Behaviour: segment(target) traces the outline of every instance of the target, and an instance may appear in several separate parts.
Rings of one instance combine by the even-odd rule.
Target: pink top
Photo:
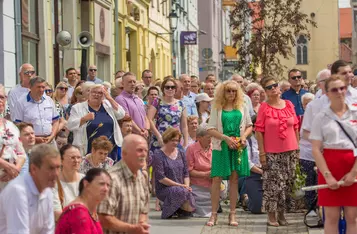
[[[188,146],[186,153],[187,162],[189,171],[195,170],[201,172],[207,172],[211,170],[212,154],[212,144],[210,147],[206,152],[201,146],[199,142],[198,141]],[[190,180],[191,184],[204,187],[211,187],[211,179],[209,178],[199,178],[190,176]]]
[[[299,126],[299,121],[296,116],[293,104],[289,100],[284,100],[286,104],[285,108],[279,109],[272,107],[266,103],[262,103],[259,109],[255,125],[255,131],[264,133],[264,149],[266,153],[280,153],[298,149],[298,142],[297,142],[295,130],[297,130]]]

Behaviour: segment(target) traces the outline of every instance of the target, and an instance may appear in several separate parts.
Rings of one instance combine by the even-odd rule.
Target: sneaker
[[[310,211],[307,215],[307,217],[317,217],[317,213],[316,212],[312,210],[313,211]]]

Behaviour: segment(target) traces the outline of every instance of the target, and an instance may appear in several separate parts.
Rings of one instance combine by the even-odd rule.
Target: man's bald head
[[[25,63],[19,68],[19,72],[20,80],[22,86],[25,87],[29,88],[30,85],[29,84],[30,79],[35,76],[35,71],[34,67],[30,64],[29,63]]]
[[[139,135],[135,134],[128,134],[124,139],[122,146],[122,158],[131,170],[134,174],[135,173],[146,165],[146,159],[148,152],[148,144],[145,138]]]
[[[241,86],[242,86],[244,82],[244,78],[238,74],[233,74],[231,78],[231,80],[235,81],[236,82]]]

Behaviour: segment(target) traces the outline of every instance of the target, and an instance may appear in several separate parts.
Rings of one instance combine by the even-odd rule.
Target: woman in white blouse
[[[74,200],[78,195],[79,189],[79,184],[80,180],[84,177],[84,174],[78,173],[82,159],[82,157],[79,148],[73,145],[67,144],[62,147],[60,151],[61,158],[62,162],[62,169],[60,172],[55,188],[53,188],[53,194],[55,218],[57,221],[62,213],[62,209]]]
[[[0,116],[0,192],[6,185],[9,181],[17,177],[24,163],[26,158],[26,154],[23,148],[22,144],[19,139],[20,134],[18,128],[11,122]],[[0,113],[4,113],[5,109],[6,103],[7,98],[4,86],[0,83]]]
[[[341,207],[344,207],[344,215],[346,219],[347,227],[347,234],[357,233],[357,227],[356,223],[357,213],[357,186],[354,182],[357,176],[357,163],[356,159],[357,153],[357,106],[349,106],[345,104],[345,98],[347,90],[347,85],[342,77],[334,75],[325,82],[326,93],[331,103],[329,108],[322,110],[314,119],[310,136],[312,143],[312,152],[319,170],[318,179],[318,184],[328,184],[329,189],[322,189],[318,191],[318,202],[320,206],[324,206],[325,212],[325,225],[324,223],[325,234],[338,234],[339,221],[341,212]],[[338,181],[344,181],[342,185],[338,185]],[[323,148],[323,153],[320,152]]]

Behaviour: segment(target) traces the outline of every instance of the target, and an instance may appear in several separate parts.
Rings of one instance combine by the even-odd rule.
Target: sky
[[[339,7],[342,8],[350,7],[350,0],[339,0]]]

